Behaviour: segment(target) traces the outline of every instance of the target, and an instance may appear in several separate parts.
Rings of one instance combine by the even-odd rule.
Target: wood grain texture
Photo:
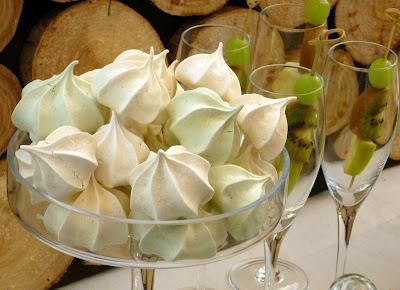
[[[212,13],[216,11],[225,5],[228,0],[151,0],[151,2],[161,10],[169,14],[179,16],[183,16],[206,15]]]
[[[71,61],[76,59],[80,62],[75,71],[78,74],[101,67],[111,62],[120,53],[125,50],[134,48],[148,51],[152,45],[157,53],[163,49],[162,43],[157,33],[146,19],[129,7],[117,1],[99,0],[79,2],[56,15],[44,29],[32,30],[30,44],[37,42],[37,46],[32,44],[30,49],[25,49],[22,58],[29,58],[34,50],[31,66],[28,62],[20,62],[25,64],[22,68],[25,82],[29,79],[29,73],[31,70],[31,79],[46,79],[62,71]],[[41,35],[34,37],[32,34],[38,34],[39,30],[43,30]]]
[[[0,51],[2,51],[6,45],[7,45],[14,35],[16,31],[18,24],[23,5],[23,0],[1,0],[0,3]]]
[[[58,281],[67,269],[72,260],[72,258],[48,247],[31,236],[21,225],[10,209],[8,204],[6,190],[6,160],[0,160],[0,284],[2,290],[43,290],[49,288]]]
[[[20,98],[21,92],[21,87],[19,82],[15,75],[8,69],[4,66],[0,64],[0,156],[5,152],[10,138],[15,131],[15,127],[13,125],[11,121],[11,115],[14,109]]]
[[[385,45],[387,44],[391,23],[385,20],[385,9],[392,7],[400,7],[400,0],[341,0],[336,4],[335,17],[335,23],[337,28],[343,28],[346,32],[347,40],[361,40],[379,43]],[[364,64],[369,64],[375,59],[382,56],[381,54],[373,49],[367,49],[363,50],[349,45],[346,47],[353,59],[358,62]],[[400,43],[400,28],[398,28],[395,33],[393,38],[392,47],[397,47]]]

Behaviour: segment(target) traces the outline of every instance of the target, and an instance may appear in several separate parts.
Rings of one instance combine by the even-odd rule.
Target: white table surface
[[[360,209],[354,226],[348,257],[347,272],[355,272],[363,274],[370,278],[376,285],[379,290],[400,290],[400,165],[384,171],[369,196]],[[334,277],[336,250],[336,233],[337,229],[335,205],[326,192],[310,198],[305,206],[296,219],[285,240],[281,250],[281,257],[295,263],[303,268],[309,278],[309,290],[322,290],[327,289]],[[114,269],[61,288],[65,290],[129,290],[130,269]],[[230,289],[226,283],[226,273],[233,264],[244,259],[262,255],[262,246],[256,246],[245,253],[228,260],[207,266],[207,285],[219,290],[226,290]],[[161,270],[156,272],[155,290],[173,290],[194,285],[196,277],[196,268],[187,269]]]

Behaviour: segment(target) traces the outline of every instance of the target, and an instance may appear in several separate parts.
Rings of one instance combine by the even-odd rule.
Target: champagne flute
[[[224,48],[224,59],[237,76],[240,82],[243,93],[246,92],[249,72],[251,68],[252,59],[251,58],[251,38],[249,34],[239,28],[232,26],[216,24],[203,24],[190,27],[184,31],[181,35],[177,56],[179,62],[192,55],[202,53],[213,53],[221,42]],[[206,286],[206,266],[199,266],[197,270],[197,283],[196,287],[183,290],[197,289],[195,290],[214,290]]]
[[[341,276],[334,281],[331,285],[329,289],[330,290],[377,290],[376,286],[374,285],[372,281],[365,277],[359,274],[348,274]]]
[[[291,161],[287,195],[284,211],[279,224],[267,241],[266,251],[270,251],[271,261],[266,264],[272,266],[272,273],[266,273],[265,258],[250,259],[234,266],[229,273],[229,283],[235,289],[264,289],[266,282],[269,289],[307,289],[308,282],[306,274],[297,266],[289,262],[278,260],[279,249],[283,238],[292,224],[300,209],[304,206],[315,180],[320,167],[323,149],[324,131],[323,81],[321,76],[307,68],[288,64],[273,64],[260,67],[251,73],[249,79],[249,92],[257,93],[269,98],[280,98],[295,95],[299,98],[296,103],[288,106],[286,112],[289,130],[286,145]],[[282,82],[282,75],[289,75],[299,80],[305,76],[313,75],[319,84],[310,91],[306,86],[307,93],[299,93],[293,94],[293,87],[297,81],[285,77]],[[314,94],[314,99],[306,105],[304,101],[310,94]],[[266,277],[271,277],[271,281],[267,281]]]
[[[356,88],[356,96],[351,100],[349,116],[339,122],[344,125],[327,135],[325,141],[325,151],[322,163],[322,168],[330,194],[336,204],[338,221],[338,245],[337,254],[336,277],[344,275],[349,242],[357,211],[371,190],[380,174],[387,160],[390,150],[397,119],[398,105],[397,55],[391,50],[379,44],[363,41],[345,41],[332,46],[329,51],[326,68],[324,72],[325,90],[336,90],[338,85]],[[365,64],[356,64],[345,61],[341,57],[348,48],[371,52],[382,57],[386,62],[386,66],[376,67],[375,62],[371,57],[365,58]],[[328,109],[334,111],[342,110],[341,106],[332,106]],[[347,75],[338,81],[338,75]]]

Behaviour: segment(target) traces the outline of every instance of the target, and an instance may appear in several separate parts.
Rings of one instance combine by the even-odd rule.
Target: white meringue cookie
[[[227,212],[247,205],[257,200],[269,190],[274,185],[273,177],[269,175],[259,176],[252,173],[239,166],[228,164],[210,168],[209,175],[210,184],[214,187],[215,193],[212,202],[222,210],[222,212]],[[266,202],[263,203],[239,214],[237,214],[228,218],[228,232],[238,241],[249,239],[257,234],[265,222],[267,217]]]
[[[52,203],[47,209],[44,215],[44,225],[48,231],[57,236],[58,241],[71,246],[82,247],[88,249],[93,252],[100,250],[106,246],[123,244],[127,242],[128,238],[128,225],[123,223],[109,221],[96,218],[66,210]],[[110,191],[101,186],[92,175],[92,177],[87,188],[73,199],[72,204],[75,207],[98,214],[111,216],[125,218],[129,209],[129,198],[123,193],[115,189]]]
[[[180,63],[178,65],[175,71],[175,78],[183,85],[185,89],[192,89],[200,87],[205,87],[216,91],[225,101],[229,101],[241,95],[241,89],[239,80],[234,72],[226,63],[223,56],[223,46],[221,42],[216,51],[210,54],[195,54],[185,59]]]
[[[232,107],[221,99],[214,91],[206,88],[198,88],[198,89],[186,91],[173,98],[167,108],[170,119],[170,125],[169,129],[176,137],[182,145],[192,152],[201,155],[213,164],[222,164],[235,157],[240,148],[241,137],[239,128],[237,124],[236,119],[241,107]]]
[[[183,146],[172,146],[166,151],[160,150],[157,154],[150,152],[148,159],[133,169],[130,181],[132,187],[131,196],[131,209],[133,212],[138,211],[151,218],[157,220],[172,220],[180,218],[189,218],[198,216],[199,212],[199,208],[210,200],[214,192],[208,181],[208,172],[210,165],[207,161],[199,156],[189,152]]]
[[[97,150],[96,155],[98,162],[98,166],[95,172],[95,176],[98,181],[108,188],[112,188],[129,184],[129,176],[134,167],[135,167],[146,159],[149,153],[149,149],[143,140],[119,124],[115,112],[112,112],[110,123],[99,128],[99,130],[93,135],[97,142]]]
[[[99,102],[115,111],[122,118],[130,119],[141,124],[150,124],[160,116],[163,112],[170,99],[169,93],[157,76],[153,65],[154,59],[154,52],[152,48],[146,61],[142,65],[138,66],[136,61],[127,60],[114,62],[104,67],[93,77],[91,85],[92,91]]]
[[[275,183],[278,179],[278,174],[275,168],[271,163],[260,158],[254,147],[250,144],[244,144],[241,149],[237,157],[232,163],[238,165],[252,173],[260,176],[264,175],[271,176],[273,182]]]
[[[178,61],[174,61],[168,68],[166,62],[166,57],[169,51],[165,50],[160,53],[154,56],[153,66],[155,73],[161,82],[162,85],[164,85],[168,92],[170,97],[174,96],[176,89],[176,85],[177,83],[175,77],[174,72],[177,62]],[[130,61],[134,62],[138,66],[142,66],[146,62],[150,55],[138,49],[132,49],[123,52],[117,56],[114,62],[121,62]]]
[[[217,253],[217,249],[226,243],[227,237],[227,228],[225,220],[211,222],[191,224],[189,225],[165,226],[159,225],[135,225],[132,233],[135,239],[139,240],[139,248],[142,253],[149,255],[156,255],[167,261],[172,261],[188,259],[204,259],[212,257]],[[141,219],[147,218],[137,212],[133,217]],[[210,215],[202,211],[201,216]]]
[[[38,190],[58,199],[62,200],[69,197],[73,194],[84,190],[87,186],[91,175],[97,166],[97,161],[95,156],[96,150],[96,141],[94,137],[73,127],[68,126],[64,126],[57,129],[46,138],[46,140],[36,145],[22,145],[20,150],[30,155],[32,159],[31,163],[33,172],[33,184]]]
[[[22,91],[22,99],[17,105],[12,115],[12,120],[15,126],[20,129],[28,132],[32,141],[36,142],[45,138],[53,131],[58,128],[65,125],[70,125],[76,127],[85,132],[93,133],[106,121],[108,110],[97,103],[96,99],[90,94],[90,84],[85,80],[79,77],[73,75],[73,69],[79,62],[73,60],[61,74],[54,76],[47,80],[36,80],[28,84]]]
[[[283,149],[286,141],[288,128],[285,112],[286,106],[297,99],[296,97],[291,97],[276,99],[267,98],[257,94],[246,94],[237,98],[231,102],[231,105],[244,105],[238,116],[237,120],[241,129],[256,149],[260,151],[262,158],[266,160],[271,160],[278,156]]]

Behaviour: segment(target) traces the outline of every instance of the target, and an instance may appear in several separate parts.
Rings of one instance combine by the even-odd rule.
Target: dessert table
[[[359,212],[356,222],[349,251],[347,272],[355,272],[363,274],[370,278],[380,290],[400,290],[400,165],[384,170],[377,182],[375,187],[364,203]],[[335,206],[326,191],[310,198],[297,218],[282,247],[281,254],[282,258],[290,260],[303,268],[309,277],[309,290],[320,290],[327,289],[334,277],[336,248],[336,223]],[[116,269],[104,272],[100,274],[58,289],[67,290],[106,290],[111,289],[126,290],[130,289],[128,283],[131,272],[127,269]],[[258,245],[247,252],[231,259],[207,266],[207,285],[212,286],[218,290],[228,290],[229,288],[226,283],[226,274],[229,268],[237,262],[247,258],[256,257],[262,255],[262,246]],[[194,284],[196,280],[196,268],[157,271],[156,278],[156,290],[171,290],[187,287]]]

